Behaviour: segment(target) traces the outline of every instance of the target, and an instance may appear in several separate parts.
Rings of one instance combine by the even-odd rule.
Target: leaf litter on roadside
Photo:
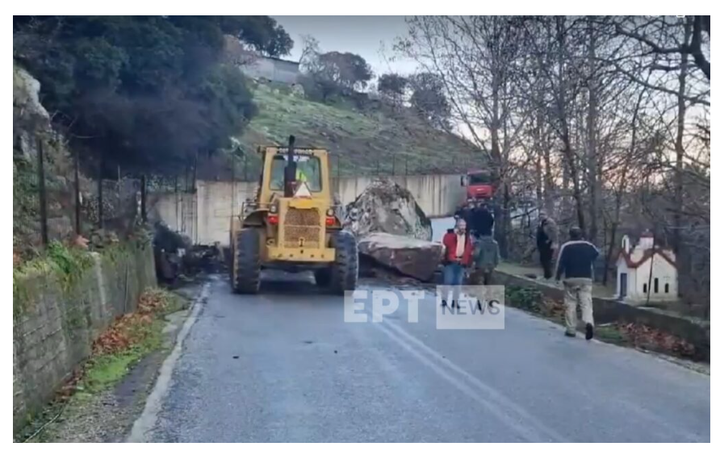
[[[118,316],[114,321],[93,343],[93,355],[111,354],[123,351],[141,342],[147,336],[148,330],[155,319],[156,315],[162,313],[167,307],[171,298],[166,291],[158,289],[151,289],[141,295],[137,308],[134,312]]]

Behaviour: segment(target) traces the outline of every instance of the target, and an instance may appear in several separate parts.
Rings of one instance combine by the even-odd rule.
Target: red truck
[[[469,170],[465,176],[461,177],[461,185],[466,187],[466,197],[467,201],[476,200],[489,200],[493,198],[494,192],[494,186],[492,180],[492,176],[489,170]]]

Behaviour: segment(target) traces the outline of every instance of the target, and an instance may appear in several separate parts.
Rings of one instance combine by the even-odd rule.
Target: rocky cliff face
[[[52,136],[53,131],[50,125],[50,116],[39,100],[40,83],[21,67],[13,66],[13,117],[14,147],[14,157],[18,155],[29,162],[36,154],[36,141],[39,136]]]
[[[39,101],[40,83],[25,70],[14,65],[13,70],[13,193],[14,248],[17,253],[21,254],[40,245],[40,224],[37,167],[38,146],[43,148],[47,195],[48,223],[48,231],[50,239],[64,239],[73,234],[73,190],[74,176],[71,156],[67,143],[63,136],[53,129],[50,115]],[[81,176],[81,189],[86,193],[91,183]]]

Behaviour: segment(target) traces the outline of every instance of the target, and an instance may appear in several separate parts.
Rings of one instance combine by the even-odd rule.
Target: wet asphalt
[[[513,309],[505,309],[505,330],[437,330],[436,323],[437,304],[433,295],[419,303],[418,322],[409,322],[408,308],[404,305],[381,322],[345,323],[343,298],[319,293],[310,275],[265,274],[261,295],[234,296],[224,278],[212,281],[174,367],[160,406],[144,439],[161,442],[323,442],[327,441],[490,442],[555,441],[610,442],[630,441],[655,442],[710,441],[710,378],[647,354],[595,341],[565,338],[561,327]],[[365,283],[362,289],[377,289]]]

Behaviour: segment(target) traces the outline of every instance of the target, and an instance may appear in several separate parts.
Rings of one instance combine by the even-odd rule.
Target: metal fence
[[[417,157],[408,154],[390,153],[380,159],[370,159],[360,156],[351,156],[335,153],[329,153],[329,159],[331,178],[366,176],[392,176],[415,175],[450,174],[466,172],[471,169],[482,167],[482,162],[480,158],[445,156],[439,154],[437,159],[431,162],[419,161]],[[247,154],[243,156],[238,156],[223,163],[217,169],[208,169],[208,165],[199,172],[198,179],[207,180],[258,181],[262,166],[261,157]]]
[[[131,234],[138,225],[148,221],[148,197],[152,192],[167,191],[192,191],[192,177],[179,176],[168,178],[162,178],[117,170],[111,179],[107,170],[100,179],[99,165],[84,165],[81,173],[81,157],[76,153],[68,158],[56,153],[48,154],[48,144],[38,140],[33,153],[15,157],[14,194],[14,246],[16,250],[26,250],[45,246],[53,240],[70,240],[79,235],[91,240],[96,233],[109,234],[124,238]]]
[[[88,238],[98,231],[113,232],[121,237],[129,235],[137,225],[148,222],[148,200],[156,193],[194,193],[197,180],[215,181],[258,182],[262,166],[261,157],[253,152],[242,155],[223,155],[201,160],[196,167],[189,167],[177,175],[165,176],[146,175],[121,169],[111,172],[99,161],[86,163],[77,152],[67,158],[67,163],[57,163],[57,153],[47,153],[43,140],[37,140],[37,153],[28,158],[29,191],[33,199],[27,203],[32,208],[26,211],[30,219],[16,224],[17,243],[34,247],[46,245],[53,240],[67,240],[77,236]],[[433,161],[421,161],[413,155],[390,152],[381,159],[371,159],[361,156],[351,156],[335,153],[330,154],[330,176],[335,182],[344,177],[402,176],[461,173],[478,166],[478,160],[462,156],[439,156]],[[100,167],[104,170],[101,178]]]

